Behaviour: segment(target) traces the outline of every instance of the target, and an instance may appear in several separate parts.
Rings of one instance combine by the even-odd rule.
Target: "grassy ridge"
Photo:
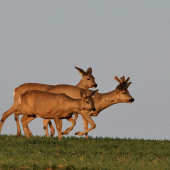
[[[135,170],[140,169],[159,169],[161,170],[170,169],[170,141],[162,140],[164,141],[151,140],[123,139],[101,138],[90,138],[87,140],[83,138],[78,138],[74,137],[64,138],[60,141],[56,138],[39,137],[39,136],[28,139],[24,136],[17,137],[13,136],[2,135],[0,138],[0,169],[49,169],[47,170],[56,169],[83,169],[81,170],[90,169],[130,169]]]

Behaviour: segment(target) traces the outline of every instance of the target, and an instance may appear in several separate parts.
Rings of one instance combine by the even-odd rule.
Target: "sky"
[[[77,85],[81,78],[81,76],[75,68],[75,66],[79,67],[85,70],[91,66],[100,93],[106,93],[115,90],[118,83],[113,77],[120,76],[130,77],[132,83],[129,87],[129,91],[135,100],[133,104],[125,103],[115,104],[104,110],[96,117],[91,117],[96,124],[96,128],[89,132],[89,136],[96,137],[128,138],[170,140],[170,107],[169,100],[170,92],[169,88],[170,80],[170,55],[170,0],[145,0],[141,1],[131,0],[82,1],[70,0],[72,1],[52,0],[48,1],[42,0],[33,1],[10,0],[8,1],[0,1],[0,116],[12,106],[13,100],[13,92],[15,88],[24,83],[41,83],[53,85],[64,84]],[[15,135],[17,131],[13,113],[5,122],[0,134]],[[36,118],[29,125],[33,135],[45,135],[41,118]],[[82,118],[80,114],[76,125],[68,136],[72,136],[79,131],[84,131]],[[71,125],[68,121],[63,120],[63,131]]]

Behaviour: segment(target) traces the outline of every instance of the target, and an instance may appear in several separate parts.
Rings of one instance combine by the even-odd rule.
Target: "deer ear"
[[[94,98],[98,92],[98,89],[94,91],[88,96],[92,96],[90,97]]]
[[[88,74],[92,74],[92,69],[93,68],[89,67],[86,72]]]
[[[127,89],[129,87],[132,82],[128,82],[130,83],[127,83]]]
[[[83,88],[82,90],[81,88],[80,95],[82,98],[86,98],[87,96],[86,92]]]
[[[79,72],[79,73],[81,76],[86,75],[86,73],[83,69],[76,67],[75,67]]]

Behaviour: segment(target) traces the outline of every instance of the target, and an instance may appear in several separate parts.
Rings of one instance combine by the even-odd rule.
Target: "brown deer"
[[[50,85],[34,83],[27,83],[22,85],[21,85],[14,90],[14,102],[10,109],[6,112],[10,113],[14,113],[15,115],[15,119],[17,126],[17,132],[16,136],[19,136],[21,132],[19,121],[19,117],[15,112],[16,105],[18,104],[19,100],[19,96],[26,91],[31,90],[47,91],[50,92],[51,90],[54,91],[53,89],[55,89],[55,85]],[[95,79],[92,74],[92,69],[90,66],[85,72],[83,69],[76,67],[75,67],[79,72],[81,76],[82,74],[82,78],[80,81],[76,86],[84,89],[92,88],[96,88],[97,86]],[[55,131],[53,125],[52,125],[50,120],[48,119],[49,120],[44,120],[43,123],[45,122],[47,124],[45,127],[45,132],[47,136],[49,136],[47,126],[48,128],[48,123],[51,129],[51,136],[53,136]],[[73,122],[75,122],[72,117],[67,120],[70,121],[73,125]],[[73,114],[75,115],[75,120],[78,118],[77,114]],[[71,87],[70,85],[67,90],[71,90],[72,89],[68,89]],[[29,131],[30,135],[32,135],[31,131]],[[28,116],[25,115],[23,119]],[[59,91],[56,92],[60,93]]]
[[[31,119],[29,121],[25,119],[22,119],[23,129],[27,138],[30,136],[28,131],[28,124],[29,122],[37,117],[49,119],[54,119],[58,133],[58,138],[61,139],[62,135],[61,133],[62,129],[62,120],[60,119],[67,119],[71,117],[73,113],[78,113],[84,110],[90,111],[92,110],[96,111],[95,110],[93,99],[96,94],[98,90],[91,92],[87,97],[87,95],[84,89],[80,89],[80,94],[81,98],[79,99],[74,99],[70,97],[63,93],[59,94],[57,94],[46,92],[34,90],[29,90],[22,94],[19,98],[19,103],[16,107],[15,114],[20,115],[26,115],[30,116]],[[2,126],[7,117],[11,115],[13,113],[7,113],[7,112],[3,114],[0,125],[0,132],[2,128]]]
[[[94,111],[83,111],[80,113],[78,114],[81,114],[83,118],[84,127],[85,131],[83,132],[78,132],[74,134],[79,135],[86,135],[86,138],[88,138],[88,136],[87,132],[88,132],[96,127],[96,125],[92,119],[91,116],[98,116],[99,113],[106,108],[114,104],[121,103],[130,103],[134,102],[134,99],[130,94],[128,90],[128,88],[131,83],[130,81],[129,83],[127,82],[131,79],[130,78],[129,76],[125,81],[125,77],[124,76],[119,79],[116,75],[115,78],[119,83],[119,84],[116,88],[116,89],[108,93],[98,93],[94,99],[94,103],[96,110]],[[71,97],[76,98],[80,98],[79,93],[79,89],[75,87],[74,87],[75,89],[71,91],[67,91],[67,85],[65,86],[59,86],[59,85],[55,87],[54,92],[57,93],[57,91],[61,91]],[[74,126],[73,126],[74,124],[73,123],[70,129],[69,127],[66,131],[62,132],[63,135],[67,134],[72,130]],[[87,94],[91,92],[90,90],[86,90],[86,92]],[[91,126],[88,130],[88,122]],[[30,118],[25,118],[28,119]],[[74,94],[73,92],[74,90]]]
[[[134,102],[134,99],[130,94],[128,90],[128,88],[131,83],[130,81],[129,83],[127,82],[131,79],[130,78],[129,76],[125,81],[125,77],[123,75],[120,79],[116,76],[115,75],[115,80],[116,80],[120,83],[116,88],[115,90],[108,93],[100,94],[99,92],[97,95],[94,99],[95,105],[96,110],[88,112],[89,115],[92,116],[98,116],[99,113],[106,108],[114,104],[121,103],[130,103]],[[83,118],[84,128],[86,132],[88,132],[88,124],[87,120]],[[85,137],[88,138],[88,133],[81,132],[77,132],[76,135],[84,135],[85,133]],[[95,128],[95,125],[94,126]]]

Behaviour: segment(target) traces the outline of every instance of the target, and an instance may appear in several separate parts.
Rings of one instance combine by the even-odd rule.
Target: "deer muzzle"
[[[96,111],[95,107],[90,109],[93,111]]]
[[[134,102],[134,98],[131,98],[129,101],[129,103],[133,103]]]
[[[98,87],[97,86],[97,84],[95,84],[91,87],[94,88]]]

